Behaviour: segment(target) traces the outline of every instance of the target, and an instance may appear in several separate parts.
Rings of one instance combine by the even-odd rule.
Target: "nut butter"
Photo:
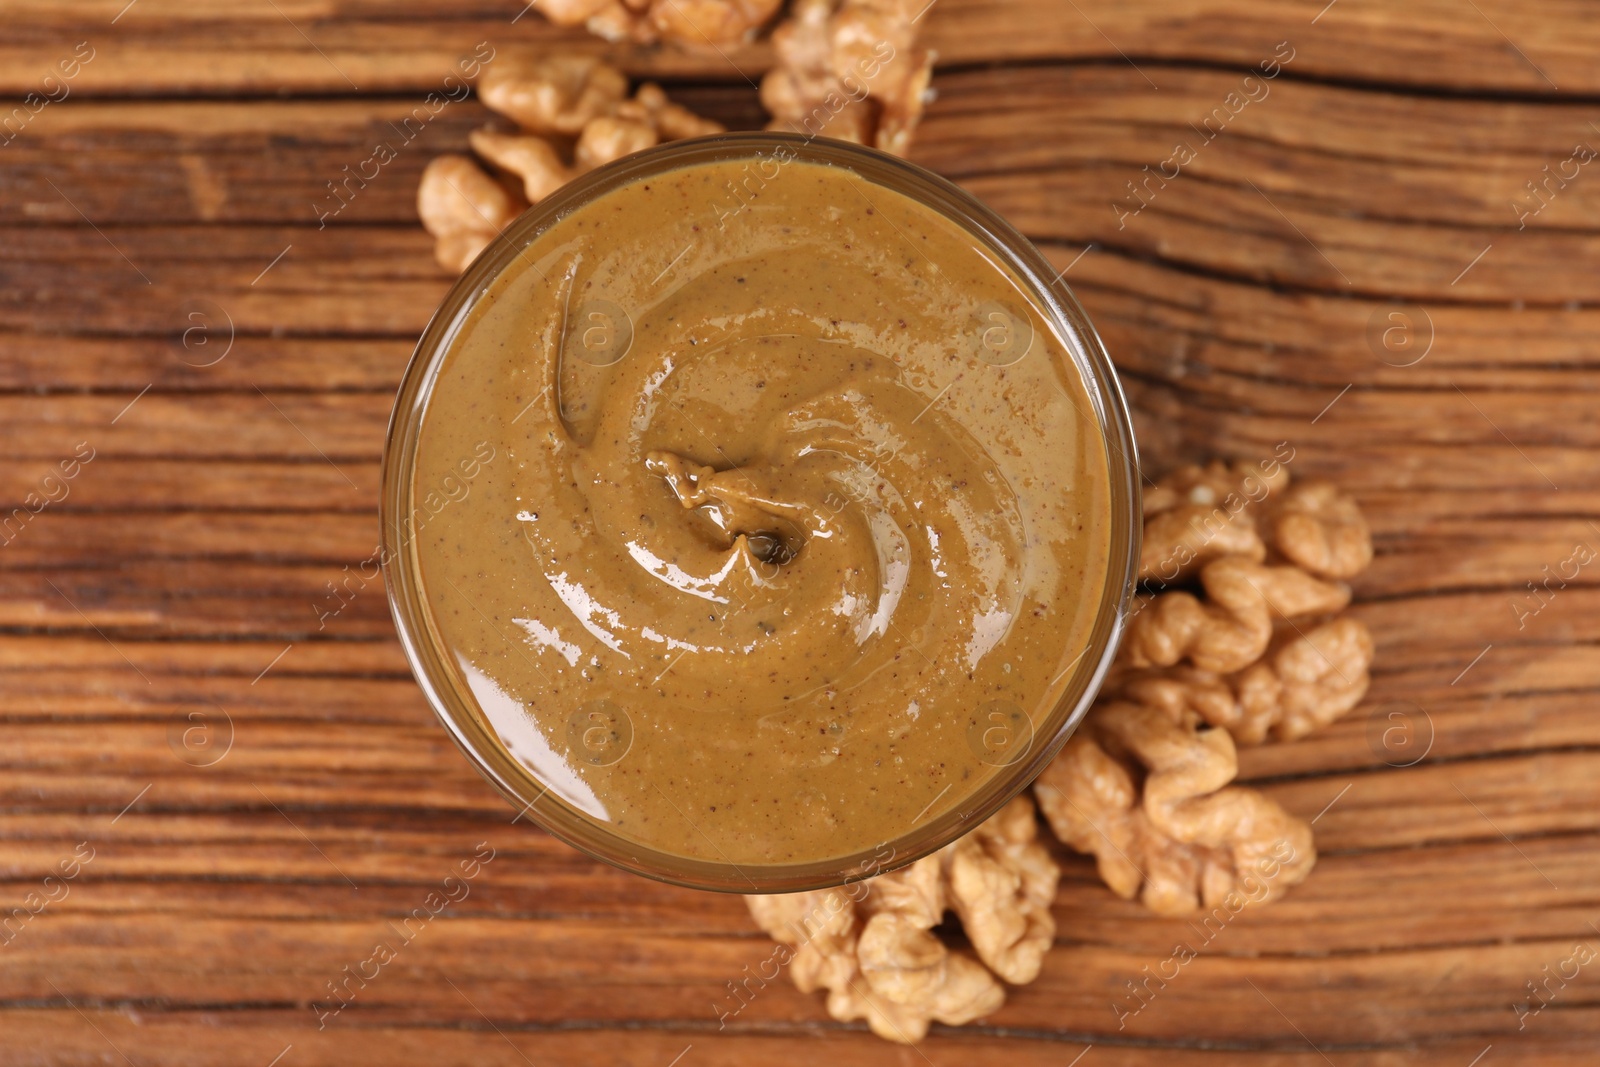
[[[1128,587],[1134,499],[1126,419],[1103,355],[1077,309],[1034,270],[1043,260],[977,205],[924,173],[864,150],[767,134],[715,138],[645,153],[587,178],[521,219],[468,273],[423,341],[399,405],[385,472],[390,593],[419,677],[467,750],[528,815],[576,844],[624,866],[691,884],[751,892],[816,885],[899,864],[954,838],[1013,794],[1065,738],[1107,661]],[[442,509],[419,507],[449,484],[463,486]]]

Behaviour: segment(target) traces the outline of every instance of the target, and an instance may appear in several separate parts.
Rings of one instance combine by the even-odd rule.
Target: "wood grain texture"
[[[521,823],[456,752],[408,676],[379,583],[358,578],[376,546],[378,467],[390,402],[416,336],[448,286],[413,215],[416,178],[431,155],[459,148],[486,113],[472,100],[451,105],[335,215],[328,185],[374,149],[476,42],[600,52],[602,42],[549,27],[515,0],[224,0],[0,1],[0,119],[82,40],[95,50],[70,87],[0,146],[0,1006],[0,1065],[727,1064],[1440,1065],[1585,1063],[1600,1036],[1600,969],[1555,981],[1577,942],[1600,947],[1600,586],[1595,569],[1531,593],[1579,544],[1600,550],[1600,179],[1590,173],[1529,191],[1600,132],[1600,32],[1586,4],[1474,0],[1059,3],[1055,0],[939,0],[925,24],[942,62],[914,156],[1001,209],[1063,269],[1117,358],[1152,473],[1186,457],[1295,449],[1291,470],[1339,479],[1367,508],[1379,552],[1355,605],[1380,653],[1367,704],[1304,742],[1245,750],[1241,775],[1309,819],[1323,854],[1309,882],[1209,935],[1111,897],[1083,858],[1060,852],[1059,939],[1041,977],[980,1027],[936,1031],[914,1051],[889,1047],[778,980],[733,1016],[728,986],[771,952],[738,900],[647,883],[594,862]],[[771,59],[759,44],[724,56],[636,48],[609,54],[735,128],[761,121],[751,84]],[[481,841],[496,850],[466,898],[418,928],[415,909]],[[385,939],[401,949],[337,1017],[327,988]],[[1182,941],[1206,947],[1141,1008],[1128,990]],[[59,898],[25,921],[2,921],[67,860],[93,852]],[[89,450],[66,494],[34,513],[46,475]],[[1283,41],[1294,55],[1275,80],[1243,81]],[[1194,151],[1176,178],[1149,178],[1183,143]],[[1385,349],[1381,331],[1399,323],[1416,347]],[[1532,981],[1548,1006],[1521,1019]]]
[[[26,93],[82,40],[97,50],[77,82],[84,92],[123,95],[157,93],[336,93],[433,88],[481,40],[508,47],[544,46],[614,55],[635,74],[737,81],[756,77],[770,64],[770,52],[760,43],[722,56],[657,49],[615,50],[577,30],[556,31],[525,14],[525,0],[458,0],[452,3],[379,0],[222,0],[204,5],[175,0],[140,0],[130,11],[126,0],[86,0],[67,9],[49,0],[4,0],[0,12],[15,31],[0,47],[0,90]],[[1307,70],[1330,79],[1496,93],[1594,93],[1600,82],[1593,60],[1600,36],[1584,0],[1556,0],[1541,6],[1538,18],[1508,0],[1416,0],[1397,6],[1377,0],[1339,0],[1336,8],[1307,0],[1267,0],[1194,6],[1151,0],[1064,8],[1050,0],[942,0],[927,21],[926,41],[952,65],[1110,59],[1152,67],[1193,64],[1246,67],[1259,61],[1280,40],[1305,41]]]

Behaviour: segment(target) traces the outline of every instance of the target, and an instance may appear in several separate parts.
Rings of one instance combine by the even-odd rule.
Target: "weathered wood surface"
[[[524,0],[461,0],[447,5],[421,0],[217,0],[202,4],[176,0],[86,0],[67,6],[52,0],[3,0],[0,11],[11,31],[0,45],[0,89],[26,92],[79,42],[88,41],[96,55],[80,76],[83,91],[119,95],[166,93],[366,92],[434,87],[478,41],[530,43],[611,54],[638,74],[736,81],[757,76],[771,61],[761,45],[725,57],[652,49],[617,50],[576,30],[557,31],[537,22]],[[1585,0],[1546,0],[1536,14],[1508,0],[1412,0],[1402,5],[1373,0],[1271,0],[1186,6],[1163,0],[1130,0],[1117,4],[1063,4],[1050,0],[935,0],[925,39],[952,65],[1126,58],[1153,65],[1250,66],[1280,40],[1305,41],[1307,72],[1332,80],[1459,90],[1522,93],[1595,93],[1600,80],[1593,58],[1600,45],[1600,30]]]
[[[720,1029],[728,984],[769,952],[738,900],[656,886],[592,862],[519,822],[455,752],[409,679],[376,581],[342,606],[326,592],[375,551],[378,462],[388,407],[414,338],[447,285],[413,216],[416,175],[484,117],[476,102],[453,104],[323,228],[328,182],[365,157],[473,45],[603,48],[504,1],[284,0],[216,3],[0,1],[0,88],[10,108],[82,40],[95,57],[0,153],[0,517],[12,514],[82,443],[93,450],[61,499],[3,534],[0,567],[0,909],[15,907],[84,842],[94,853],[67,891],[0,946],[0,1064],[479,1064],[1016,1063],[1104,1065],[1573,1063],[1592,1057],[1600,1029],[1600,963],[1549,984],[1580,941],[1600,947],[1600,588],[1593,565],[1537,600],[1529,590],[1583,545],[1600,550],[1600,181],[1586,164],[1540,208],[1525,186],[1600,138],[1600,26],[1584,4],[1459,0],[1221,3],[939,0],[926,25],[943,61],[915,157],[986,198],[1042,244],[1087,305],[1123,370],[1150,468],[1209,452],[1254,456],[1289,441],[1295,469],[1339,478],[1368,508],[1380,551],[1355,608],[1379,638],[1379,669],[1366,707],[1307,741],[1246,752],[1244,774],[1315,823],[1322,860],[1286,901],[1240,916],[1121,1030],[1111,1003],[1193,931],[1112,898],[1082,859],[1063,852],[1059,943],[1042,976],[982,1027],[938,1032],[911,1052],[827,1020],[816,1000],[775,982]],[[758,46],[721,57],[634,49],[623,62],[736,127],[760,120],[749,84],[770,59]],[[319,1030],[314,1004],[483,840],[497,850],[467,898],[427,925],[346,1011]],[[1283,40],[1295,59],[1211,141],[1193,131]],[[1136,215],[1129,190],[1182,142],[1199,151]],[[1433,344],[1414,366],[1372,339],[1399,320]],[[1532,980],[1549,1006],[1519,1020]]]

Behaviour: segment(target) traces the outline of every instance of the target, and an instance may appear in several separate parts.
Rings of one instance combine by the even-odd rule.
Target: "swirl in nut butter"
[[[413,491],[422,498],[487,439],[495,451],[462,494],[415,535],[432,620],[478,707],[508,750],[555,796],[639,842],[676,855],[743,864],[806,862],[868,850],[955,806],[1020,755],[1052,714],[1070,669],[1087,647],[1107,573],[1108,456],[1077,367],[1020,284],[956,225],[907,197],[830,165],[769,159],[772,175],[737,201],[727,191],[750,172],[738,163],[694,165],[617,187],[557,220],[491,282],[458,329],[425,411]]]

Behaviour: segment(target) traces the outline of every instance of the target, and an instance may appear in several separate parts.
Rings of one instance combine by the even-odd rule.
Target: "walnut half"
[[[433,159],[425,169],[418,189],[418,213],[429,233],[434,234],[436,258],[442,267],[456,273],[463,271],[527,205],[516,198],[468,156],[452,154]]]
[[[950,903],[981,960],[999,977],[1014,985],[1028,984],[1038,976],[1045,952],[1052,946],[1056,929],[1050,910],[1059,879],[1059,870],[1045,846],[1037,840],[1037,827],[1033,804],[1014,802],[943,852],[945,883]]]
[[[1308,629],[1281,627],[1264,657],[1241,671],[1223,674],[1187,667],[1123,672],[1108,680],[1105,693],[1162,708],[1173,716],[1192,711],[1209,725],[1226,729],[1240,745],[1256,745],[1268,740],[1293,741],[1339,718],[1358,704],[1368,689],[1374,649],[1370,632],[1359,620],[1341,617]]]
[[[1327,482],[1305,482],[1297,484],[1284,494],[1271,511],[1270,520],[1273,544],[1284,557],[1313,574],[1330,579],[1348,579],[1365,570],[1374,556],[1369,528],[1355,500]]]
[[[1239,556],[1258,562],[1265,559],[1266,549],[1255,520],[1263,502],[1289,485],[1288,469],[1275,461],[1261,465],[1215,461],[1204,467],[1189,464],[1170,472],[1143,495],[1144,526],[1139,571],[1139,579],[1173,583],[1188,577],[1207,561],[1224,556]]]
[[[1348,605],[1349,588],[1320,580],[1299,567],[1267,565],[1244,557],[1224,556],[1205,564],[1200,571],[1200,583],[1207,597],[1202,600],[1184,589],[1159,593],[1130,621],[1118,662],[1132,668],[1167,667],[1185,660],[1201,670],[1226,672],[1243,669],[1259,659],[1273,637],[1275,621],[1333,613]]]
[[[1309,826],[1258,791],[1229,784],[1238,772],[1234,742],[1224,730],[1204,728],[1197,717],[1121,700],[1096,706],[1063,751],[1035,783],[1035,797],[1057,837],[1071,847],[1096,856],[1101,877],[1118,896],[1138,899],[1158,914],[1177,916],[1224,904],[1234,911],[1246,901],[1259,903],[1274,899],[1307,876],[1316,858]]]

